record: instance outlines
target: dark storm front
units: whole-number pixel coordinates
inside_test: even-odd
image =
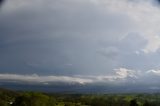
[[[4,1],[5,0],[0,0],[0,4],[2,4]]]
[[[157,87],[153,87],[149,85],[136,84],[136,85],[131,84],[129,85],[113,85],[95,84],[89,84],[85,85],[79,84],[72,84],[60,83],[46,84],[33,84],[9,82],[1,82],[1,83],[0,87],[4,88],[13,89],[19,91],[36,91],[52,93],[61,93],[72,94],[76,93],[89,94],[104,94],[113,93],[117,94],[122,93],[156,93],[160,92],[160,89]]]

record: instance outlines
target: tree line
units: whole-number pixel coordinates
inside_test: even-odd
[[[54,94],[35,92],[16,92],[8,90],[0,89],[0,106],[160,106],[160,94]]]

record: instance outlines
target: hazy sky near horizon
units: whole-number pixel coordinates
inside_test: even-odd
[[[123,81],[131,82],[145,82],[147,81],[157,83],[157,78],[159,81],[160,71],[160,6],[158,0],[6,0],[0,8],[0,80],[6,80],[35,81],[46,82],[59,81],[87,83],[103,81],[116,81],[120,79]]]

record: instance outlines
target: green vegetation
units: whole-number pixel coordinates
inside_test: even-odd
[[[2,89],[0,89],[0,106],[160,106],[160,94],[51,94],[35,92],[16,92],[8,90]]]

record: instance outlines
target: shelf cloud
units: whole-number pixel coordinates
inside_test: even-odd
[[[63,76],[48,75],[41,75],[35,74],[29,75],[29,74],[24,75],[20,74],[0,74],[0,80],[3,81],[14,82],[12,81],[19,83],[19,82],[23,83],[27,82],[28,83],[37,84],[35,83],[42,84],[51,84],[51,85],[55,83],[60,83],[58,82],[69,84],[80,84],[84,85],[89,84],[98,84],[96,83],[108,84],[112,83],[113,84],[126,84],[127,87],[127,84],[135,84],[135,82],[139,84],[146,84],[146,81],[149,82],[151,77],[153,82],[156,84],[158,84],[157,77],[159,80],[160,72],[159,70],[150,70],[143,73],[140,71],[132,70],[124,68],[118,68],[120,69],[115,69],[113,74],[107,75],[96,75],[98,76],[88,75],[83,76],[81,75]]]

